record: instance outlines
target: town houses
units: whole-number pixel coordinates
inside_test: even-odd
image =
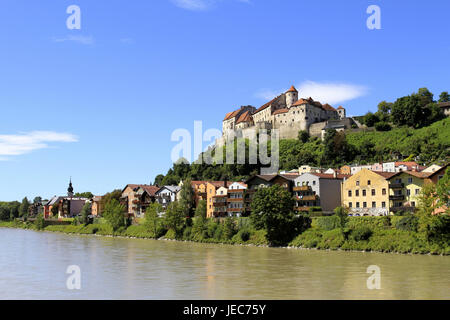
[[[351,216],[377,216],[392,215],[401,212],[415,212],[423,186],[428,183],[436,184],[444,175],[449,165],[440,166],[435,164],[425,167],[413,162],[409,161],[356,165],[347,165],[340,168],[323,168],[304,165],[295,170],[267,175],[255,175],[243,181],[190,181],[196,208],[201,200],[206,202],[206,218],[241,217],[250,216],[252,199],[258,189],[278,185],[292,194],[295,212],[315,213],[321,215],[332,215],[336,207],[346,207]],[[144,218],[147,208],[154,202],[161,204],[160,216],[164,213],[170,203],[180,200],[180,194],[184,181],[180,181],[179,185],[168,185],[164,186],[140,184],[128,184],[120,191],[120,202],[124,208],[124,214],[130,219]],[[70,180],[67,196],[54,196],[50,200],[37,202],[30,207],[31,216],[42,212],[45,218],[57,217],[61,218],[78,216],[86,203],[91,203],[92,217],[101,216],[103,211],[102,196],[94,196],[90,199],[74,196],[72,183]]]

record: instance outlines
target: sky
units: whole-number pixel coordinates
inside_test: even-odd
[[[286,91],[292,84],[298,88],[300,97],[309,97],[334,106],[344,105],[348,115],[359,115],[376,110],[379,101],[391,101],[426,87],[437,96],[443,91],[450,91],[450,27],[448,23],[449,1],[365,0],[338,1],[330,0],[154,0],[150,1],[100,0],[1,0],[0,6],[0,201],[7,201],[64,195],[71,177],[76,192],[90,191],[100,195],[130,183],[150,184],[159,173],[165,174],[172,165],[171,152],[178,142],[170,140],[174,130],[182,128],[193,132],[194,121],[202,121],[203,130],[214,128],[221,130],[224,115],[244,105],[261,106],[274,96]],[[381,29],[368,29],[366,22],[370,15],[366,12],[369,5],[378,5],[381,13]],[[68,29],[66,22],[70,15],[66,11],[71,4],[80,7],[80,29]]]

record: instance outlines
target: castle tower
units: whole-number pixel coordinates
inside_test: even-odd
[[[298,101],[298,93],[297,89],[293,86],[291,86],[291,88],[285,93],[286,97],[286,107],[289,108],[296,102]]]
[[[67,195],[68,193],[68,197],[73,197],[74,193],[73,192],[74,190],[72,185],[71,178],[70,179],[69,186],[67,190],[68,191]]]
[[[344,108],[341,106],[340,106],[337,108],[339,119],[341,119],[341,120],[346,118],[346,112],[345,108]]]

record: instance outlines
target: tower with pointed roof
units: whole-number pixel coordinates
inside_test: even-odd
[[[341,120],[346,118],[346,112],[345,108],[344,108],[341,106],[340,105],[337,109],[337,110],[339,117]]]
[[[70,179],[69,186],[67,190],[68,191],[67,195],[68,193],[68,197],[73,197],[74,193],[73,192],[74,190],[72,184],[71,177]]]
[[[290,89],[285,93],[286,97],[286,107],[289,108],[297,101],[298,101],[298,92],[296,88],[292,85]]]

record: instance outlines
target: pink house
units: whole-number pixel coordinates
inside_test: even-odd
[[[383,165],[380,163],[374,163],[376,164],[372,164],[371,169],[371,171],[378,172],[383,172]]]

